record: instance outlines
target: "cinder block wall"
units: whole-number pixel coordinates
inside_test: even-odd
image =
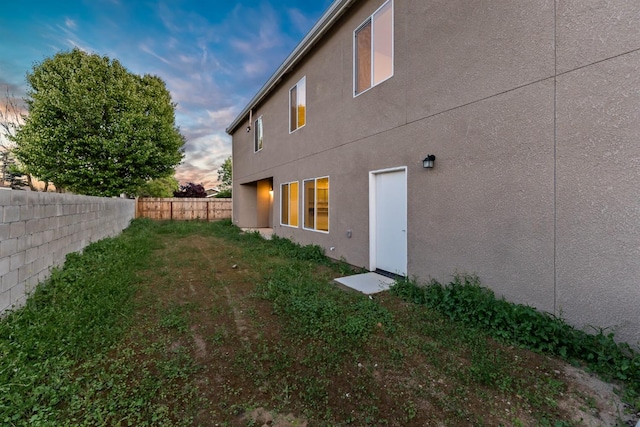
[[[38,283],[46,279],[52,267],[63,264],[67,253],[80,251],[89,244],[103,238],[118,235],[135,216],[135,201],[127,199],[94,197],[63,194],[8,190],[1,189],[0,197],[0,314],[12,307],[23,306],[28,294],[34,290]]]

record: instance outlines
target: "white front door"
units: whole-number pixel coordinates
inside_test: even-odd
[[[378,269],[403,276],[407,275],[407,191],[406,168],[370,172],[370,258],[372,270]]]

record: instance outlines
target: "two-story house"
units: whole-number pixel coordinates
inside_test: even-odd
[[[271,227],[277,235],[324,247],[328,256],[372,270],[378,269],[427,281],[430,277],[446,283],[454,273],[477,273],[483,284],[514,302],[524,303],[561,316],[577,326],[612,328],[621,339],[634,344],[640,341],[640,51],[640,3],[635,0],[604,2],[593,0],[544,0],[515,2],[511,0],[336,0],[227,129],[233,140],[233,222],[242,227]]]

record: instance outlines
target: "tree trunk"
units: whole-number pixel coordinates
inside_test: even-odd
[[[26,174],[27,178],[27,182],[29,187],[31,191],[37,191],[37,190],[34,185],[32,181],[32,178],[30,174]]]

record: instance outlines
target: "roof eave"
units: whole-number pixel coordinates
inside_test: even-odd
[[[336,0],[328,9],[297,46],[282,63],[279,67],[225,131],[231,135],[246,118],[251,110],[267,96],[275,87],[280,82],[281,78],[295,66],[333,25],[356,0]]]

